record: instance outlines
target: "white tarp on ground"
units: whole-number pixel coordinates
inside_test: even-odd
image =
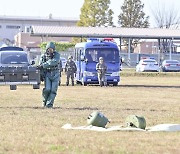
[[[145,131],[143,132],[150,131],[160,131],[171,132],[180,131],[180,124],[161,124],[151,127],[150,127],[145,130],[137,128],[129,128],[127,127],[125,128],[121,126],[114,126],[105,128],[93,126],[84,126],[74,127],[70,124],[64,124],[66,125],[62,126],[63,129],[67,129],[80,130],[84,130],[99,131],[103,131],[101,132],[106,131],[104,132],[111,131]]]
[[[170,131],[168,132],[176,131],[180,131],[180,124],[160,124],[149,128],[148,132],[149,131]]]

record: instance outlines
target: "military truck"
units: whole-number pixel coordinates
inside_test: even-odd
[[[10,85],[10,90],[15,90],[17,89],[17,85],[33,85],[33,89],[39,89],[40,87],[40,70],[38,70],[36,66],[32,66],[34,65],[33,61],[31,64],[29,63],[27,54],[23,49],[23,48],[11,46],[7,47],[4,47],[0,48],[0,85]]]

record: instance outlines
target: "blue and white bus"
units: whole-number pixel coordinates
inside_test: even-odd
[[[98,78],[96,68],[96,64],[98,63],[99,57],[103,57],[105,62],[107,66],[107,71],[106,76],[107,84],[113,84],[113,86],[117,86],[119,81],[120,81],[120,52],[116,43],[113,42],[111,38],[103,39],[96,39],[92,38],[94,39],[90,39],[85,42],[78,43],[75,45],[74,58],[77,67],[76,78],[76,82],[79,83],[83,84],[85,86],[88,84],[98,84]]]

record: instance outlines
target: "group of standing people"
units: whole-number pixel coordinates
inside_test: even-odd
[[[41,55],[40,61],[38,67],[40,69],[40,73],[41,81],[44,81],[44,87],[42,92],[43,102],[43,106],[47,108],[52,108],[54,103],[55,97],[56,97],[60,79],[62,67],[62,64],[60,59],[60,55],[55,49],[55,45],[53,42],[49,42],[46,46],[46,51],[45,53]],[[69,56],[65,66],[66,77],[66,84],[68,87],[70,78],[71,78],[72,84],[73,87],[74,85],[74,74],[76,73],[77,69],[77,68],[72,56]],[[99,59],[99,63],[97,63],[96,68],[96,69],[98,73],[98,78],[100,86],[105,86],[107,85],[105,77],[105,74],[107,70],[107,67],[104,62],[103,57],[100,57]]]

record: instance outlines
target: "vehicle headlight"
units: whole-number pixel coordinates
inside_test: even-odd
[[[110,75],[113,76],[119,76],[119,72],[114,72]]]
[[[84,71],[84,76],[94,76],[92,72]]]
[[[29,80],[28,79],[28,75],[22,75],[22,79],[25,81]]]

